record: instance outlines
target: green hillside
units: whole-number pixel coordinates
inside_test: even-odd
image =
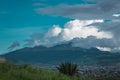
[[[80,76],[82,77],[76,78],[78,77],[73,77],[67,76],[62,74],[57,71],[47,70],[39,68],[35,68],[31,66],[26,65],[16,66],[12,64],[9,64],[4,63],[0,64],[0,80],[91,80],[91,79],[84,77]]]

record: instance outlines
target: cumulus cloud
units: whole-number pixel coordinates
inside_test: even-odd
[[[100,23],[104,21],[102,20],[83,20],[85,21],[77,20],[73,20],[75,21],[71,21],[65,24],[64,28],[60,34],[60,36],[62,39],[63,40],[68,40],[66,41],[71,40],[77,37],[80,38],[87,38],[89,36],[95,36],[97,38],[112,38],[112,34],[109,32],[99,31],[99,29],[98,29],[94,26],[88,26],[91,24],[96,23]]]
[[[118,11],[120,11],[120,0],[85,0],[86,2],[86,5],[85,3],[83,4],[76,4],[72,5],[66,4],[61,4],[54,6],[50,6],[40,7],[36,9],[37,12],[41,14],[45,14],[57,16],[62,16],[70,18],[79,19],[112,19],[116,18],[120,19],[120,16],[115,17],[113,16],[117,16],[113,14],[120,12]],[[94,2],[94,4],[88,4],[87,2],[90,1]]]
[[[17,41],[15,41],[7,48],[11,50],[15,48],[20,46],[20,43]]]
[[[62,28],[59,27],[59,25],[53,25],[53,27],[45,34],[45,38],[46,36],[47,38],[50,37],[56,37],[61,33],[62,29]]]
[[[90,36],[86,38],[75,38],[70,42],[72,42],[72,46],[75,47],[89,48],[93,47],[103,51],[116,51],[117,50],[118,52],[118,49],[115,48],[119,48],[119,44],[117,43],[120,43],[120,42],[115,41],[113,38],[109,39],[105,38],[101,39],[97,39],[96,37]]]
[[[27,45],[29,45],[36,46],[41,45],[49,47],[53,46],[57,44],[70,41],[72,42],[72,46],[77,47],[89,48],[98,46],[101,47],[105,47],[102,49],[107,50],[106,47],[108,47],[112,48],[116,47],[116,45],[112,45],[114,44],[112,39],[114,37],[112,33],[108,31],[103,31],[98,28],[97,27],[92,25],[92,24],[97,23],[103,23],[103,20],[74,20],[67,22],[64,26],[64,28],[62,28],[58,25],[55,25],[44,34],[32,34],[34,35],[30,36],[30,39],[25,40],[27,41]],[[112,42],[113,44],[111,44]]]
[[[114,35],[114,39],[120,38],[120,34],[119,36],[120,32],[119,33],[120,28],[120,20],[110,20],[112,21],[100,24],[98,23],[92,24],[92,26],[96,26],[99,30],[112,32]]]
[[[120,51],[120,30],[119,32],[120,28],[120,0],[84,0],[85,3],[81,4],[83,3],[78,4],[78,3],[72,5],[68,3],[63,4],[61,3],[52,6],[48,5],[47,5],[43,7],[39,7],[35,9],[37,13],[42,14],[44,14],[56,16],[61,16],[69,18],[76,19],[76,20],[71,21],[67,22],[64,26],[64,28],[62,28],[58,25],[54,25],[49,31],[42,35],[42,37],[35,39],[33,39],[33,37],[31,42],[34,44],[36,43],[38,45],[51,46],[56,45],[56,44],[68,41],[72,41],[72,46],[81,47],[86,48],[95,47],[101,50],[106,51]],[[90,3],[88,2],[92,2],[92,4]]]

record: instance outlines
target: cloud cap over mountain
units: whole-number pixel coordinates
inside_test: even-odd
[[[62,28],[58,25],[53,25],[53,27],[47,31],[47,32],[43,34],[38,34],[40,33],[32,35],[33,36],[29,39],[27,39],[27,44],[36,46],[41,45],[49,47],[62,43],[67,42],[72,42],[72,46],[76,47],[80,47],[87,48],[95,47],[101,50],[106,51],[119,51],[120,49],[119,42],[120,44],[120,35],[116,36],[116,33],[118,34],[119,33],[119,29],[115,29],[118,31],[116,32],[113,29],[109,30],[109,29],[114,27],[115,25],[119,25],[120,24],[115,22],[113,26],[111,24],[112,23],[114,22],[109,22],[107,23],[103,20],[81,20],[75,19],[77,20],[73,20],[68,22],[64,25],[64,28]],[[30,42],[31,41],[33,42]]]

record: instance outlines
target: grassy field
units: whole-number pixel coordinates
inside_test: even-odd
[[[92,73],[91,71],[85,72],[87,73],[83,75],[80,74],[80,75],[76,77],[74,76],[69,76],[59,73],[59,71],[55,70],[56,71],[39,68],[36,68],[32,66],[28,65],[21,65],[17,66],[13,64],[5,63],[0,63],[0,80],[120,80],[120,73],[119,71],[114,73],[115,72],[108,72],[101,70],[96,71],[101,73],[100,74],[99,77],[95,77],[87,76],[85,77],[86,74],[93,74]]]
[[[0,64],[0,80],[94,80],[86,77],[82,77],[82,76],[78,78],[79,77],[73,77],[67,76],[62,74],[57,71],[47,70],[39,68],[35,68],[31,66],[26,65],[16,66],[12,64],[7,64],[5,63],[3,64],[4,63]]]

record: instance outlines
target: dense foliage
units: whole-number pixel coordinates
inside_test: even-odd
[[[88,70],[83,72],[85,73],[81,74],[80,72],[80,76],[71,76],[69,74],[69,77],[67,73],[67,75],[63,74],[60,70],[59,73],[56,69],[55,71],[53,70],[49,70],[40,68],[36,68],[32,66],[28,65],[17,65],[6,63],[0,63],[0,80],[120,80],[120,71],[106,71],[106,69],[99,69],[92,71]],[[63,65],[67,66],[66,65],[70,67],[71,65],[71,70],[70,68],[71,72],[73,70],[74,73],[76,73],[78,69],[76,65],[70,64],[66,63],[68,64],[60,64],[61,66]],[[97,76],[97,73],[99,73],[99,76]],[[71,74],[73,75],[73,73]],[[59,67],[60,69],[60,66]]]
[[[9,64],[4,63],[0,64],[0,80],[90,80],[90,79],[83,77],[78,78],[76,77],[70,77],[62,74],[56,71],[42,69],[40,68],[36,68],[32,66],[28,65],[30,66],[26,65],[23,65],[17,66],[13,64]]]
[[[74,64],[68,62],[60,64],[57,68],[61,74],[62,73],[70,76],[79,76],[78,72],[79,74],[79,72],[77,64]]]

